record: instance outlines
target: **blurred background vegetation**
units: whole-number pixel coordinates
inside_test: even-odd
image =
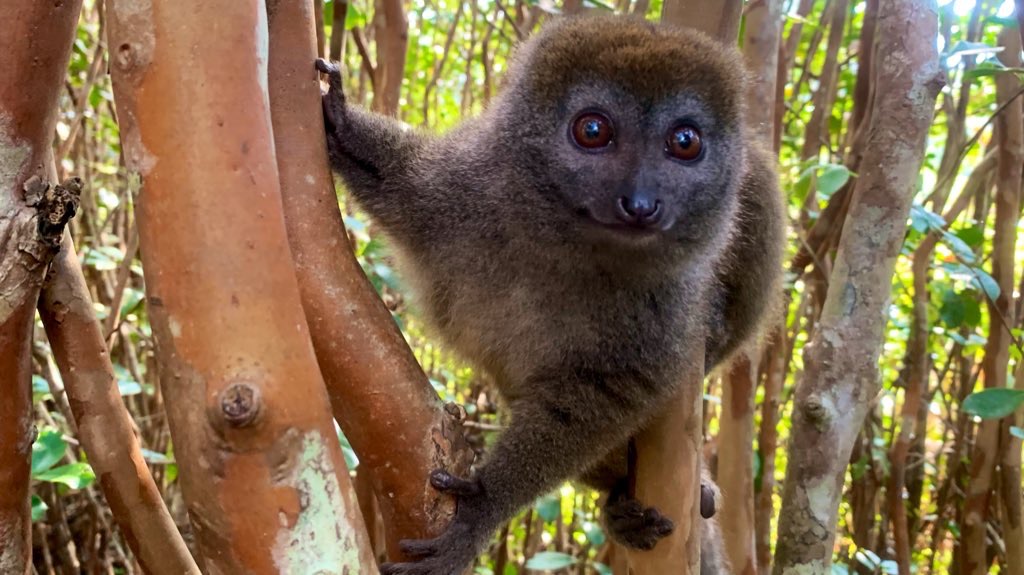
[[[1013,317],[992,317],[987,302],[1000,294],[990,274],[995,170],[984,158],[993,150],[996,76],[1021,74],[997,60],[1000,32],[1017,27],[1012,0],[940,0],[940,36],[935,39],[949,78],[939,100],[903,250],[892,284],[886,340],[881,357],[882,388],[861,431],[850,462],[835,549],[834,573],[896,573],[886,492],[899,414],[904,403],[915,303],[913,260],[929,231],[938,231],[940,240],[926,260],[927,292],[919,295],[926,314],[927,373],[917,433],[907,458],[905,487],[914,570],[919,573],[948,573],[956,568],[972,452],[981,418],[1004,417],[1024,402],[1024,391],[978,394],[985,343],[993,329],[1010,329],[1009,388],[1021,378],[1021,289],[1017,290]],[[55,143],[61,180],[75,174],[88,182],[80,213],[71,226],[100,320],[106,331],[123,398],[133,418],[148,462],[182,531],[189,531],[161,401],[132,207],[137,191],[125,177],[107,64],[103,7],[94,0],[87,0],[75,40]],[[784,85],[778,120],[778,154],[793,229],[789,257],[793,258],[834,194],[854,176],[848,156],[855,134],[852,130],[866,0],[791,0],[784,3]],[[566,7],[553,0],[408,0],[408,46],[398,108],[399,117],[413,127],[442,131],[480,111],[498,87],[516,42]],[[60,377],[40,328],[36,330],[34,392],[38,435],[32,459],[35,566],[39,573],[138,572],[96,485],[85,454],[79,447]],[[596,516],[598,494],[567,483],[510,522],[477,565],[479,575],[551,570],[560,573],[609,573],[606,539]],[[423,330],[388,259],[388,244],[342,194],[338,194],[360,263],[395,316],[441,397],[466,407],[470,440],[481,452],[501,429],[501,407],[488,379],[453,358]],[[793,385],[802,370],[802,349],[812,333],[824,294],[815,284],[822,279],[800,270],[789,275],[785,383],[777,396],[757,395],[758,426],[765,409],[779,410],[778,448],[755,445],[754,483],[775,516],[780,503],[779,482],[785,471]],[[349,98],[370,107],[374,98],[375,6],[369,0],[323,2],[324,50],[345,61]],[[585,9],[659,15],[662,0],[586,0]],[[705,401],[706,452],[714,468],[720,383],[711,377]],[[991,514],[987,540],[994,574],[1006,560],[998,514]],[[960,193],[972,193],[969,204],[947,223],[942,216]],[[346,448],[350,468],[358,475],[358,459]],[[1010,434],[1024,438],[1021,428],[1010,426]],[[773,476],[763,476],[768,457]]]

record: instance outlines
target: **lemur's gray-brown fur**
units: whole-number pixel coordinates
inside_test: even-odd
[[[433,486],[458,497],[457,513],[446,531],[436,539],[404,542],[403,549],[418,561],[383,565],[384,575],[453,575],[468,567],[498,527],[518,510],[567,479],[578,477],[611,493],[603,514],[612,538],[635,547],[650,548],[673,528],[670,520],[631,498],[622,481],[627,440],[676,392],[689,350],[704,335],[708,370],[759,331],[761,319],[779,291],[783,237],[783,208],[773,163],[744,124],[744,64],[739,54],[699,33],[626,18],[590,17],[554,20],[519,48],[501,93],[482,114],[440,137],[404,129],[397,121],[345,104],[338,68],[319,60],[332,85],[323,100],[331,162],[356,200],[391,239],[403,271],[429,321],[452,347],[493,376],[511,412],[511,422],[472,477],[458,478],[439,470],[430,477]],[[600,151],[585,150],[571,140],[571,124],[584,111],[600,111],[615,130],[612,142]],[[639,192],[660,202],[657,226],[642,229],[614,224],[620,200]],[[682,162],[666,154],[666,135],[683,121],[700,129],[704,150],[698,161]],[[704,521],[702,575],[728,573],[714,521]]]

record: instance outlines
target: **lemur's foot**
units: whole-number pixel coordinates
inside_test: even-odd
[[[659,540],[673,532],[675,524],[653,507],[645,507],[640,501],[624,496],[620,496],[608,501],[604,507],[605,524],[611,537],[618,542],[628,547],[643,550],[651,550]]]

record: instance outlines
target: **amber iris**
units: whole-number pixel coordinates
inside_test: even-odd
[[[671,131],[668,136],[666,144],[666,151],[674,158],[684,161],[693,161],[699,158],[703,149],[703,142],[701,132],[694,126],[687,124],[682,124]]]
[[[610,120],[602,114],[594,112],[583,113],[574,120],[572,127],[572,137],[576,144],[587,149],[597,149],[606,147],[611,143],[613,136],[613,130]]]

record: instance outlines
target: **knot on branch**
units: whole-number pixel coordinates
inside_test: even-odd
[[[234,383],[222,392],[220,398],[220,409],[222,419],[232,427],[239,428],[251,425],[257,418],[261,410],[261,400],[258,388],[247,383]]]
[[[807,398],[803,405],[802,412],[807,421],[820,433],[826,432],[830,426],[833,418],[832,411],[820,395],[814,394]]]
[[[37,228],[40,242],[55,251],[60,245],[65,226],[76,214],[80,199],[83,183],[80,178],[74,177],[67,180],[62,184],[53,186],[37,176],[33,176],[24,183],[25,201],[28,206],[35,208],[37,215]]]

